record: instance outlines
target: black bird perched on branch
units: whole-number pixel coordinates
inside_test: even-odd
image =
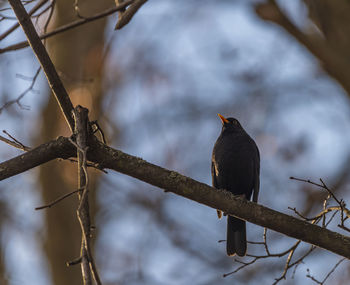
[[[246,132],[236,118],[226,118],[218,114],[222,122],[222,128],[221,133],[216,142],[213,148],[211,169],[213,186],[218,189],[224,189],[236,195],[242,195],[249,201],[254,189],[253,201],[257,202],[259,190],[259,186],[260,160],[259,151],[254,141]],[[246,235],[246,222],[232,216],[228,216],[227,223],[227,241],[226,248],[228,257],[234,255],[245,256],[247,248]],[[218,209],[218,217],[221,218],[222,214]]]

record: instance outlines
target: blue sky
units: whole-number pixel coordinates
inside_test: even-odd
[[[303,207],[304,199],[299,184],[288,179],[292,175],[316,180],[321,177],[331,183],[348,155],[349,135],[349,102],[342,89],[331,79],[321,72],[317,62],[308,52],[280,29],[257,19],[248,3],[237,1],[236,5],[207,1],[196,9],[190,3],[178,5],[169,1],[150,1],[139,12],[130,24],[122,31],[114,32],[112,28],[116,19],[112,17],[106,32],[106,39],[114,41],[108,67],[112,72],[116,65],[126,73],[117,91],[112,89],[107,92],[110,99],[118,92],[118,103],[109,115],[122,131],[122,139],[110,145],[160,165],[171,168],[210,185],[210,156],[213,145],[220,131],[220,122],[216,116],[217,112],[237,117],[258,144],[261,154],[261,204],[289,213],[288,207]],[[198,280],[199,285],[213,275],[220,281],[222,272],[215,272],[170,243],[163,229],[155,224],[151,213],[134,206],[115,220],[112,215],[124,208],[119,205],[109,206],[110,201],[128,201],[130,193],[138,194],[144,191],[153,199],[163,193],[123,175],[110,173],[101,183],[99,199],[103,210],[100,214],[101,221],[108,216],[97,244],[105,251],[116,252],[122,252],[132,260],[140,258],[145,265],[144,272],[159,284],[184,284],[199,274],[203,280]],[[20,224],[19,229],[7,228],[1,239],[10,240],[7,253],[9,266],[20,259],[19,266],[14,269],[10,284],[22,284],[24,280],[33,280],[34,284],[47,284],[48,280],[43,253],[34,254],[40,246],[34,237],[45,234],[42,224],[43,214],[32,210],[41,202],[35,188],[35,169],[28,174],[23,174],[0,185],[5,189],[0,197],[10,205],[11,213],[16,219],[26,218],[30,227]],[[223,246],[216,242],[224,237],[225,221],[218,222],[214,210],[166,193],[165,212],[187,232],[183,235],[195,250],[198,245],[189,237],[198,234],[202,246],[211,254],[224,254]],[[21,102],[31,110],[20,110],[16,105],[0,114],[1,126],[21,141],[29,144],[34,132],[41,132],[32,128],[40,109],[47,99],[45,78],[42,74],[35,89],[40,93],[28,93]],[[0,89],[0,103],[7,96],[14,99],[29,83],[16,77],[16,72],[33,77],[37,64],[30,48],[19,52],[2,55],[0,61]],[[315,275],[324,273],[336,256],[328,254],[326,263],[310,257],[310,263],[300,266],[295,277],[295,284],[309,281],[305,276],[306,267],[310,267]],[[307,148],[292,160],[284,160],[281,153],[294,147],[303,138]],[[305,15],[298,4],[282,1],[294,20],[303,20]],[[0,144],[2,161],[21,152]],[[261,237],[262,228],[248,224],[249,240]],[[107,280],[115,280],[118,276],[112,265],[102,271]],[[23,38],[19,33],[0,44],[6,46]],[[292,242],[277,238],[276,251]],[[269,276],[261,276],[268,283],[279,275],[278,271]],[[251,76],[256,74],[257,80],[250,83],[242,75]],[[135,58],[135,52],[143,48],[140,63]],[[130,241],[138,244],[137,251],[130,250]],[[183,270],[183,276],[175,276],[176,268]],[[107,74],[106,83],[114,78]],[[139,234],[146,238],[140,242]],[[7,27],[1,24],[0,32]]]

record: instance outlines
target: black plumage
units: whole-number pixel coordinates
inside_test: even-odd
[[[259,190],[260,158],[258,149],[253,139],[249,136],[236,119],[232,118],[226,118],[218,114],[222,122],[222,128],[221,133],[216,142],[213,148],[211,169],[213,186],[218,189],[224,189],[236,195],[244,195],[246,199],[250,200],[253,192],[253,201],[257,202]],[[236,254],[240,256],[244,256],[247,250],[246,233],[246,222],[232,216],[228,216],[227,223],[227,242],[226,249],[229,256]],[[218,211],[219,219],[222,212]]]

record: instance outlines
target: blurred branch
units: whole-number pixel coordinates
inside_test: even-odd
[[[345,190],[347,185],[350,171],[350,155],[347,156],[339,170],[337,172],[335,176],[332,180],[331,188],[333,193],[337,193]],[[314,207],[316,207],[324,201],[325,193],[320,191],[314,191],[309,187],[304,187],[305,203],[304,207],[303,212],[306,215],[310,213]],[[313,184],[308,184],[311,185]]]
[[[167,200],[165,195],[157,195],[157,199],[149,198],[149,195],[145,194],[139,195],[135,195],[135,193],[131,193],[129,203],[136,204],[144,210],[149,211],[154,217],[157,224],[159,228],[167,238],[169,242],[173,244],[176,248],[181,250],[187,254],[203,262],[207,263],[210,268],[222,269],[223,265],[223,262],[227,261],[226,256],[223,255],[215,257],[211,255],[209,256],[203,250],[197,250],[187,241],[189,240],[183,236],[190,234],[182,225],[172,218],[170,212],[166,209],[165,205]]]
[[[236,273],[260,260],[270,258],[278,258],[288,255],[285,264],[284,269],[280,277],[276,278],[273,284],[274,285],[278,284],[281,280],[286,279],[286,276],[289,270],[294,267],[296,269],[299,264],[303,262],[303,261],[316,247],[312,244],[309,249],[298,258],[296,260],[292,261],[294,255],[296,250],[299,246],[301,244],[301,240],[299,240],[293,245],[286,250],[278,253],[271,253],[268,246],[267,239],[267,230],[265,227],[263,237],[263,242],[256,242],[253,244],[260,244],[264,246],[265,251],[265,255],[255,255],[247,254],[247,258],[248,257],[254,258],[248,262],[243,262],[237,259],[234,260],[241,265],[233,271],[229,273],[223,275],[223,278]]]
[[[10,34],[17,29],[20,25],[18,22],[12,26],[7,30],[0,35],[0,41],[7,37]],[[36,4],[29,12],[28,15],[31,16],[44,5],[49,1],[47,0],[42,0]]]
[[[0,115],[2,111],[10,106],[15,103],[21,108],[24,106],[20,103],[20,101],[29,91],[33,90],[33,88],[37,79],[39,74],[40,74],[41,68],[42,67],[39,67],[36,72],[32,79],[31,78],[31,83],[29,87],[20,94],[16,99],[8,101],[4,105],[0,107]]]
[[[339,260],[327,274],[323,280],[321,281],[317,280],[314,276],[311,275],[310,270],[311,269],[307,269],[307,273],[306,277],[311,279],[311,280],[317,284],[322,285],[323,285],[330,276],[336,269],[345,259],[346,258],[343,258]]]
[[[52,62],[34,27],[29,15],[27,13],[20,0],[9,0],[18,20],[22,27],[32,48],[42,67],[44,71],[50,86],[52,90],[68,124],[72,132],[74,128],[74,121],[72,113],[73,109],[73,106],[68,94],[62,83]]]
[[[56,0],[51,0],[51,4],[49,14],[44,25],[43,30],[45,34],[47,31],[47,29],[51,20],[52,19],[56,4]],[[45,40],[44,43],[45,45]]]
[[[257,4],[255,8],[257,14],[261,19],[275,23],[284,29],[310,51],[321,62],[324,69],[326,71],[341,84],[350,97],[350,68],[347,61],[330,47],[328,43],[320,36],[313,35],[309,35],[300,30],[296,25],[294,25],[280,8],[275,0],[269,0],[264,3]]]
[[[87,159],[98,164],[100,168],[109,168],[141,180],[165,190],[195,201],[247,221],[276,231],[297,239],[328,250],[350,259],[350,238],[309,223],[235,196],[224,190],[218,190],[173,171],[168,170],[147,162],[141,159],[111,148],[97,140],[87,129],[88,123],[87,110],[78,106],[77,113],[86,113],[86,117],[76,121],[83,122],[81,127],[75,124],[72,114],[73,107],[66,91],[31,21],[22,4],[19,0],[9,0],[24,31],[32,47],[42,66],[51,87],[71,129],[79,128],[75,133],[77,137],[77,143],[72,143],[71,139],[61,138],[38,147],[22,155],[0,164],[0,179],[4,179],[27,170],[56,158],[63,158],[74,157],[78,149],[78,159],[80,183],[79,188],[85,188],[80,198],[80,203],[78,211],[78,217],[83,231],[81,259],[79,259],[83,266],[84,283],[91,283],[90,271],[92,272],[97,283],[99,279],[89,250],[90,226],[88,215],[88,179],[86,167]],[[287,260],[285,272],[290,266],[291,258],[296,248],[291,249]]]
[[[132,18],[141,7],[144,4],[149,0],[135,0],[126,11],[120,12],[118,14],[118,19],[117,23],[115,27],[115,30],[123,28],[123,27],[129,23]]]
[[[136,0],[128,0],[117,6],[113,8],[108,9],[105,11],[100,13],[93,16],[83,18],[67,24],[60,27],[50,32],[44,34],[39,37],[41,39],[45,39],[53,36],[60,33],[67,31],[85,24],[105,17],[115,13],[125,8],[129,5],[135,1]],[[5,53],[5,52],[18,50],[29,46],[29,43],[27,41],[23,41],[16,44],[11,45],[4,48],[0,49],[0,53]]]

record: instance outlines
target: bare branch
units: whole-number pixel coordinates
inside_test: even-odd
[[[322,188],[326,189],[327,191],[336,202],[341,206],[343,205],[343,203],[337,199],[337,198],[333,193],[326,185],[322,179],[321,177],[320,179],[321,184],[322,182]]]
[[[35,29],[30,19],[30,17],[27,13],[20,0],[9,0],[18,20],[22,27],[32,48],[40,63],[44,71],[48,81],[51,89],[56,98],[59,105],[70,128],[72,132],[74,128],[74,120],[72,115],[73,107],[67,92],[63,85],[51,60]]]
[[[90,17],[86,17],[82,19],[80,19],[62,26],[50,32],[44,34],[39,37],[41,39],[45,39],[53,36],[80,26],[88,23],[105,17],[115,13],[120,10],[124,9],[129,5],[135,1],[136,0],[128,0],[113,8],[108,9],[103,12],[100,13]],[[29,46],[28,42],[27,41],[23,41],[16,44],[11,45],[7,47],[0,49],[0,53],[5,53],[5,52],[18,50]]]
[[[100,134],[102,142],[105,144],[107,144],[107,143],[104,133],[97,120],[93,121],[91,121],[90,124],[92,127],[95,126],[94,133],[98,132]]]
[[[312,276],[309,269],[307,269],[307,273],[306,277],[310,278],[311,280],[320,285],[323,285],[330,276],[336,269],[345,259],[346,258],[343,258],[339,260],[328,273],[322,281],[317,280],[314,276]]]
[[[147,0],[135,0],[135,2],[130,5],[130,7],[123,12],[118,14],[118,19],[117,23],[115,27],[115,30],[120,29],[129,23],[132,18],[141,7],[141,6],[147,2]]]
[[[7,37],[10,34],[14,31],[20,26],[19,23],[16,23],[7,30],[2,34],[0,36],[0,41]],[[34,6],[27,15],[31,16],[37,11],[44,5],[49,1],[47,0],[42,0]]]
[[[79,264],[82,262],[82,258],[80,257],[79,257],[75,259],[66,263],[66,264],[68,267],[71,266]]]
[[[78,208],[77,213],[82,232],[81,253],[81,267],[84,284],[88,285],[92,284],[91,274],[98,285],[101,283],[97,270],[94,259],[91,252],[90,241],[91,232],[90,234],[91,226],[89,204],[89,185],[87,165],[88,138],[92,131],[89,124],[88,113],[88,109],[78,106],[74,109],[76,144],[74,143],[77,148],[79,186],[82,190],[82,194],[78,196],[80,201]]]
[[[314,221],[318,220],[323,217],[328,213],[332,211],[340,211],[341,209],[341,207],[337,206],[333,206],[335,207],[330,207],[325,209],[315,216],[310,218],[304,216],[295,209],[297,208],[293,208],[289,207],[287,208],[293,211],[301,218],[306,221]]]
[[[292,259],[295,254],[296,249],[298,248],[301,243],[301,240],[298,241],[293,245],[286,250],[278,253],[271,253],[268,247],[267,238],[267,230],[265,227],[263,235],[263,242],[256,242],[253,244],[259,244],[264,246],[265,250],[265,255],[255,255],[247,254],[247,257],[252,257],[253,259],[248,262],[243,262],[235,258],[235,262],[241,264],[238,268],[231,272],[223,275],[223,277],[230,276],[228,275],[234,274],[240,271],[246,267],[251,265],[263,259],[272,258],[279,258],[288,255],[285,264],[284,269],[280,277],[276,278],[273,284],[276,285],[282,280],[286,279],[287,274],[290,269],[294,267],[293,274],[295,274],[296,269],[298,266],[316,247],[312,245],[308,251],[292,262]]]
[[[39,67],[36,72],[33,78],[31,78],[32,81],[29,87],[24,91],[15,99],[7,102],[1,107],[0,108],[0,115],[2,111],[10,106],[15,103],[21,107],[22,107],[20,100],[30,91],[32,91],[39,74],[40,74],[41,67]]]
[[[35,167],[57,158],[65,159],[76,156],[76,152],[74,146],[70,143],[68,139],[63,137],[59,137],[58,139],[45,143],[27,152],[16,157],[6,161],[0,164],[0,181],[13,176],[24,172]]]
[[[68,197],[69,197],[74,194],[82,191],[82,189],[77,189],[58,198],[52,202],[46,205],[40,206],[35,208],[35,210],[41,210],[46,208],[50,208],[63,200]]]
[[[47,31],[48,26],[51,20],[55,9],[56,1],[57,0],[52,0],[51,7],[50,11],[43,29],[44,33],[48,32]],[[45,45],[45,40],[44,43]]]
[[[153,164],[149,163],[142,159],[122,152],[109,147],[98,141],[93,136],[89,142],[89,151],[86,157],[91,161],[99,165],[100,168],[108,168],[136,178],[165,190],[195,201],[234,216],[255,224],[262,226],[325,249],[350,259],[350,238],[340,234],[285,214],[276,211],[233,195],[229,192],[216,189],[173,171],[168,170]],[[67,138],[61,138],[55,141],[45,144],[22,155],[0,164],[0,180],[4,179],[34,167],[48,161],[59,157],[66,158],[75,156],[74,147]]]
[[[183,176],[176,172],[165,169],[147,162],[140,158],[134,157],[117,150],[115,150],[97,141],[90,143],[90,150],[88,154],[88,159],[96,163],[100,163],[101,167],[115,170],[176,194],[198,202],[253,223],[271,229],[289,236],[329,250],[342,256],[350,258],[350,238],[323,228],[270,209],[252,202],[234,196],[223,190],[216,190],[206,184],[200,183],[188,177]]]
[[[320,36],[316,37],[315,35],[311,36],[306,34],[293,24],[281,9],[275,0],[268,0],[268,1],[260,3],[256,5],[256,13],[261,19],[275,23],[287,31],[291,35],[311,52],[314,56],[320,60],[324,69],[343,86],[343,87],[350,95],[350,72],[349,67],[346,61],[344,61],[343,57],[336,52],[332,51],[328,43]]]
[[[346,206],[345,202],[341,199],[339,200],[335,195],[332,190],[328,188],[324,181],[320,178],[321,184],[308,180],[299,178],[291,177],[290,178],[290,179],[307,183],[311,184],[326,190],[328,192],[328,196],[325,200],[323,204],[323,211],[321,212],[316,216],[312,218],[307,218],[301,215],[295,208],[291,208],[298,216],[307,221],[313,221],[313,223],[317,223],[321,217],[322,219],[323,217],[323,226],[326,227],[331,221],[334,217],[337,212],[340,211],[341,215],[341,223],[337,226],[347,231],[350,231],[344,224],[345,220],[349,218],[350,218],[350,211]],[[327,207],[327,203],[330,197],[332,197],[339,206]],[[333,215],[326,224],[326,213],[333,211],[334,211]],[[344,219],[344,215],[346,216]]]
[[[22,150],[25,151],[29,151],[30,149],[30,148],[24,145],[8,133],[7,131],[3,130],[4,133],[9,136],[12,140],[12,141],[1,136],[0,135],[0,140],[12,146]]]

